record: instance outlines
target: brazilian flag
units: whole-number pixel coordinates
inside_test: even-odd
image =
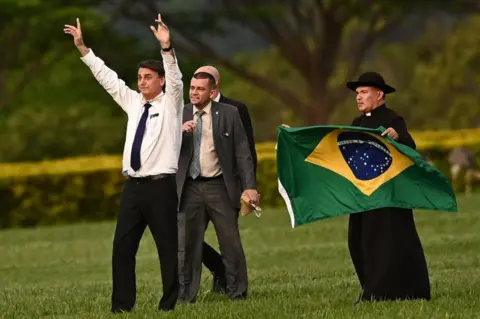
[[[380,136],[385,128],[374,129],[345,126],[314,126],[299,128],[278,127],[277,154],[277,164],[279,191],[286,203],[293,227],[332,217],[380,208],[391,207],[457,212],[457,205],[455,193],[448,179],[437,169],[424,160],[421,155],[411,148],[395,141],[387,136]]]

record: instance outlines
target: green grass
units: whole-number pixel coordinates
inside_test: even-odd
[[[416,220],[427,258],[431,279],[433,300],[429,302],[389,302],[353,305],[360,289],[349,257],[346,240],[347,217],[337,218],[291,229],[287,212],[283,210],[267,210],[260,219],[253,216],[241,217],[242,236],[248,264],[250,285],[249,300],[235,303],[210,293],[211,277],[207,271],[203,272],[202,287],[197,305],[179,305],[173,313],[158,313],[156,309],[161,292],[159,265],[155,247],[149,232],[143,238],[137,258],[137,272],[138,290],[136,307],[133,313],[118,315],[127,318],[324,318],[476,318],[480,312],[480,196],[468,200],[459,198],[461,212],[457,214],[435,212],[417,212]],[[111,281],[111,247],[114,223],[107,222],[57,227],[1,231],[0,236],[0,318],[102,318],[115,317],[109,313]],[[212,226],[207,233],[208,241],[217,245]]]

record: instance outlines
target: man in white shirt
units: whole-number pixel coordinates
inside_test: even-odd
[[[135,259],[140,241],[147,224],[155,240],[161,265],[161,274],[163,285],[163,295],[159,304],[159,310],[173,310],[178,296],[178,256],[177,200],[175,175],[177,171],[182,135],[183,91],[182,75],[177,63],[176,57],[170,43],[170,32],[158,14],[157,27],[150,27],[155,36],[160,43],[163,61],[148,60],[140,63],[138,70],[138,86],[140,93],[131,89],[84,44],[79,19],[77,19],[77,26],[65,25],[64,32],[73,36],[75,45],[82,55],[81,59],[91,70],[96,79],[128,115],[128,120],[123,158],[123,173],[127,178],[122,195],[113,243],[112,264],[113,287],[111,303],[111,312],[131,311],[134,307],[136,296]]]

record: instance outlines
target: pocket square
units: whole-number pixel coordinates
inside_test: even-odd
[[[157,113],[150,115],[149,119],[150,117],[150,119],[158,116],[159,114],[160,113]]]

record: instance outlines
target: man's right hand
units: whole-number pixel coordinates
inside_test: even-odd
[[[77,25],[76,27],[71,25],[65,25],[64,32],[66,34],[70,34],[73,36],[74,42],[75,45],[80,52],[81,52],[82,56],[84,56],[88,53],[88,49],[85,45],[83,39],[82,31],[81,30],[81,26],[79,18],[76,19]]]
[[[242,196],[244,196],[248,198],[250,204],[259,205],[260,195],[256,190],[252,189],[246,189],[242,194]]]
[[[193,120],[191,120],[184,123],[183,122],[182,128],[183,132],[187,132],[188,133],[193,132],[195,129],[195,121]]]

